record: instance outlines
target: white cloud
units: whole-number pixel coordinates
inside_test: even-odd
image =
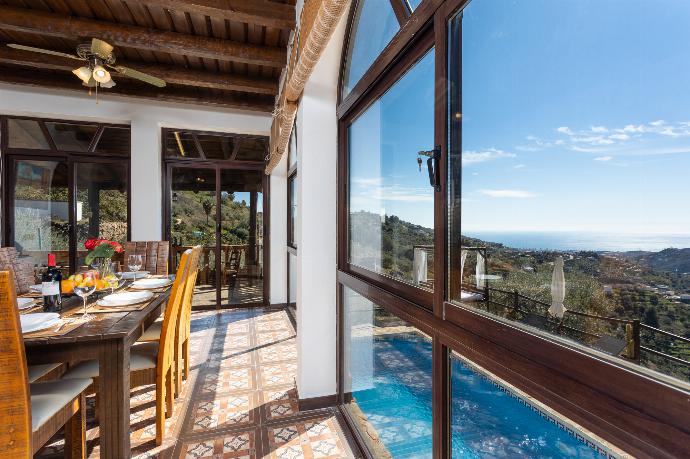
[[[652,126],[658,127],[663,125],[667,123],[663,120],[658,120],[656,121],[655,121],[648,123]]]
[[[516,169],[519,169],[524,168],[527,166],[524,164],[518,164],[514,166],[512,166]]]
[[[504,158],[512,158],[517,156],[513,153],[505,152],[505,151],[493,148],[491,148],[481,151],[475,151],[469,150],[462,153],[462,164],[467,165],[474,164],[497,159]]]
[[[623,141],[631,139],[629,138],[631,137],[627,134],[621,134],[613,134],[609,136],[609,139]]]
[[[599,157],[595,157],[594,160],[597,161],[601,161],[603,162],[612,160],[614,158],[611,156],[601,156]]]
[[[646,131],[646,128],[642,125],[637,125],[629,124],[624,127],[624,128],[615,130],[618,132],[629,133],[641,133]]]
[[[520,199],[531,198],[536,197],[536,194],[528,191],[522,190],[498,189],[483,189],[478,191],[483,195],[495,198],[509,198]]]
[[[609,129],[603,126],[592,126],[591,129],[592,132],[597,133],[607,133]]]
[[[563,134],[572,135],[573,133],[568,126],[557,127],[556,131]]]

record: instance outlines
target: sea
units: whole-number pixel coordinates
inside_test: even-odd
[[[577,251],[587,250],[596,251],[613,251],[617,252],[634,251],[645,251],[656,252],[668,248],[690,248],[690,234],[639,234],[588,232],[568,232],[564,231],[544,232],[473,232],[463,232],[463,236],[473,237],[488,242],[500,243],[508,247],[527,250],[544,250]]]

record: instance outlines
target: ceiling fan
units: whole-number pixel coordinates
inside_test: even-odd
[[[16,44],[8,44],[8,46],[16,49],[53,55],[82,61],[86,64],[72,71],[82,81],[84,86],[91,88],[114,88],[115,83],[106,67],[117,72],[117,74],[140,80],[161,88],[166,86],[166,82],[160,78],[120,65],[115,65],[116,58],[113,52],[113,46],[102,40],[93,37],[91,43],[79,44],[76,49],[76,55],[51,50]]]

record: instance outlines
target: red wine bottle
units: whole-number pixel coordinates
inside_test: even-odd
[[[56,267],[55,254],[48,254],[48,269],[43,273],[42,278],[43,311],[47,312],[59,312],[62,308],[61,286],[62,276],[61,271]]]

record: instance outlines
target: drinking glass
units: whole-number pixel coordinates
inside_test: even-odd
[[[134,273],[134,277],[136,280],[137,275],[137,271],[141,268],[142,264],[142,256],[140,255],[134,254],[128,256],[128,266],[130,270]]]
[[[115,289],[119,286],[119,283],[121,275],[122,274],[118,275],[117,264],[115,263],[111,263],[109,268],[106,274],[103,279],[111,290],[111,294],[113,294]]]
[[[95,291],[96,287],[96,273],[93,271],[88,271],[81,274],[81,278],[79,282],[75,285],[74,289],[74,293],[81,297],[83,301],[83,311],[82,320],[89,320],[93,317],[87,313],[86,305],[88,296]]]

